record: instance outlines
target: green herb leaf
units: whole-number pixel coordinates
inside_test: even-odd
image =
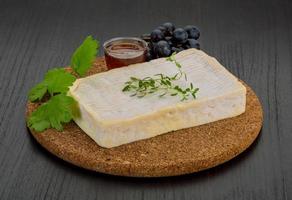
[[[41,100],[46,93],[47,91],[47,85],[43,82],[42,82],[38,84],[32,88],[29,92],[29,100],[32,102],[37,100]]]
[[[184,75],[185,80],[187,81],[187,77],[186,73],[183,73]]]
[[[56,68],[48,71],[45,76],[44,80],[31,89],[29,93],[29,100],[32,101],[41,100],[48,91],[51,96],[55,94],[61,93],[62,94],[66,94],[69,88],[73,83],[76,79],[73,75],[61,68]]]
[[[99,42],[96,40],[91,37],[93,36],[88,36],[81,45],[75,51],[71,59],[71,66],[74,70],[77,73],[81,76],[84,76],[87,71],[92,65],[96,57],[99,46]]]
[[[175,60],[174,61],[175,64],[178,68],[182,68],[181,64],[179,63]]]
[[[134,77],[130,77],[130,78],[132,81],[136,81],[140,79]]]
[[[54,96],[48,101],[37,108],[30,116],[28,120],[28,126],[38,132],[41,132],[49,128],[54,128],[60,131],[63,129],[62,123],[67,123],[72,120],[73,116],[73,109],[75,104],[75,100],[71,97],[67,96],[63,94],[59,94],[59,95]]]
[[[49,70],[45,76],[44,82],[47,84],[48,91],[52,97],[55,93],[59,93],[66,94],[69,89],[69,85],[70,87],[76,79],[75,76],[74,76],[68,72],[64,71],[66,70],[61,68],[57,68],[55,69]]]
[[[199,88],[196,88],[192,91],[195,93],[199,91]]]
[[[162,97],[166,95],[168,93],[166,92],[164,93],[159,95],[159,97]]]
[[[122,91],[125,92],[125,91],[129,91],[130,87],[129,85],[126,85],[123,89]]]
[[[43,131],[49,128],[54,128],[60,131],[63,130],[62,123],[67,123],[72,120],[73,116],[77,116],[80,114],[78,109],[77,109],[75,100],[72,97],[66,96],[70,86],[73,84],[76,79],[72,74],[61,68],[56,68],[47,72],[43,81],[31,89],[29,93],[29,100],[32,101],[41,100],[46,93],[50,93],[51,97],[48,101],[37,108],[29,117],[27,123],[29,127],[39,132]],[[95,40],[89,35],[74,53],[71,59],[71,66],[74,71],[82,77],[92,65],[97,53],[99,45],[98,41]],[[132,88],[128,88],[129,91]],[[126,87],[125,91],[128,89]]]

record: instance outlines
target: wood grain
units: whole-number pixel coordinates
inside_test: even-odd
[[[0,161],[0,199],[115,199],[200,199],[207,200],[244,199],[285,200],[292,199],[292,122],[292,11],[292,1],[286,0],[224,0],[220,1],[202,0],[193,1],[183,0],[175,0],[170,2],[165,0],[147,1],[124,0],[120,1],[109,0],[105,1],[89,0],[85,1],[29,0],[0,0]],[[203,50],[214,56],[237,76],[253,88],[260,99],[265,113],[262,132],[255,145],[240,157],[219,167],[194,175],[173,178],[153,179],[141,179],[121,178],[92,173],[73,167],[43,151],[27,132],[24,119],[25,105],[29,88],[42,79],[46,70],[56,66],[64,66],[68,64],[73,51],[87,34],[91,34],[103,41],[111,37],[127,35],[133,36],[148,32],[164,21],[171,21],[180,26],[195,24],[201,28],[202,35],[200,39]]]

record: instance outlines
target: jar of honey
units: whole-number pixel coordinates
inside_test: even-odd
[[[147,43],[143,40],[139,38],[131,37],[120,37],[118,38],[114,38],[107,41],[103,44],[104,51],[105,55],[106,64],[109,70],[110,69],[117,68],[125,66],[132,64],[144,62],[146,61],[147,47]]]

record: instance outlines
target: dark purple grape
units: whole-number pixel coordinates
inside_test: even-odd
[[[150,42],[151,38],[150,34],[142,34],[140,38],[147,42]]]
[[[164,39],[164,35],[161,30],[157,29],[156,29],[152,31],[151,34],[151,41],[153,42],[157,42]]]
[[[166,35],[165,40],[168,41],[172,40],[172,37],[171,36],[167,36]]]
[[[157,43],[155,43],[151,42],[150,44],[149,42],[149,47],[151,51],[152,57],[152,59],[158,58],[158,47]]]
[[[173,43],[174,45],[173,46],[177,48],[183,47],[183,43],[178,43],[174,41]]]
[[[193,48],[200,49],[200,45],[198,41],[194,39],[187,39],[186,43],[184,44],[184,48],[189,49],[189,48]]]
[[[171,36],[172,35],[174,30],[175,30],[175,27],[173,23],[167,22],[165,23],[161,26],[165,27],[166,30],[165,35],[167,36]]]
[[[166,31],[166,28],[164,26],[160,26],[155,29],[157,29],[161,30],[164,35],[165,35]]]
[[[178,47],[172,47],[171,49],[172,53],[176,52],[177,53],[184,50],[182,47],[176,48]]]
[[[164,48],[165,47],[169,48],[170,47],[167,41],[163,40],[159,41],[157,44],[157,48]]]
[[[146,54],[146,60],[149,61],[153,59],[153,54],[151,49],[149,49]]]
[[[181,51],[186,50],[182,47],[177,48]]]
[[[157,46],[157,43],[151,42],[150,44],[149,42],[149,47],[155,55],[156,52]]]
[[[159,57],[166,57],[171,55],[171,49],[169,48],[163,48],[161,51],[160,49],[158,53]]]
[[[165,39],[168,43],[170,46],[171,48],[174,44],[172,40],[172,37],[168,36],[166,37],[165,38]]]
[[[181,44],[185,43],[188,38],[188,34],[187,33],[184,29],[180,28],[178,28],[174,30],[173,34],[173,38],[176,43],[181,43]]]
[[[163,40],[162,40],[157,43],[157,47],[156,49],[159,57],[165,57],[171,55],[171,50],[169,45],[168,42],[167,42]]]
[[[148,44],[148,48],[151,49],[153,49],[153,42],[149,42]]]
[[[200,32],[199,30],[196,26],[188,25],[187,26],[186,25],[184,29],[188,34],[188,38],[196,39],[197,40],[200,36]]]

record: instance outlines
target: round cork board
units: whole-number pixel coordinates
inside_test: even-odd
[[[132,143],[109,149],[100,147],[73,122],[68,123],[64,127],[64,131],[60,132],[52,129],[47,130],[41,133],[37,133],[30,129],[30,131],[35,139],[45,148],[53,154],[62,159],[80,167],[99,172],[108,174],[124,176],[145,177],[153,177],[172,176],[186,174],[196,172],[216,166],[225,162],[233,158],[248,148],[253,142],[259,134],[263,120],[263,114],[261,105],[256,95],[247,85],[247,99],[246,112],[236,117],[173,132],[148,139]],[[106,66],[103,58],[98,58],[94,64],[88,75],[100,72],[106,70]],[[40,104],[37,103],[27,103],[26,117]]]

